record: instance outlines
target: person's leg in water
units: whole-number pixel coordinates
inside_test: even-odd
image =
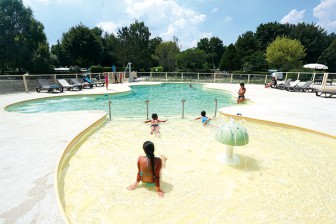
[[[155,129],[156,135],[159,136],[160,136],[159,127],[160,126],[156,126]]]
[[[155,130],[155,126],[151,126],[151,130],[150,134],[153,134]]]

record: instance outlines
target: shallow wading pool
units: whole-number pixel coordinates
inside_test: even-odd
[[[250,144],[234,149],[241,162],[232,166],[225,165],[217,160],[216,156],[223,152],[223,146],[214,139],[216,127],[202,127],[200,122],[176,117],[161,125],[161,139],[149,134],[150,129],[149,125],[138,119],[113,120],[91,135],[79,148],[73,149],[59,172],[59,195],[67,218],[73,223],[221,223],[335,223],[336,199],[334,192],[336,184],[334,165],[336,161],[335,155],[336,143],[335,139],[300,130],[250,122],[243,122],[250,136]],[[163,199],[159,198],[155,190],[141,185],[135,191],[129,191],[125,188],[135,182],[137,170],[136,162],[139,155],[144,155],[142,145],[145,140],[153,141],[156,148],[155,155],[164,154],[168,159],[166,165],[161,174],[161,187],[166,193]],[[227,121],[223,117],[213,120],[213,125],[219,125]]]

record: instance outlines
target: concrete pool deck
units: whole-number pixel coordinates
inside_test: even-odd
[[[5,106],[16,102],[44,97],[80,94],[102,94],[129,91],[128,84],[109,85],[109,91],[102,87],[80,91],[66,91],[62,93],[21,93],[0,95],[0,140],[1,144],[0,157],[1,161],[0,166],[1,171],[0,194],[1,201],[0,206],[0,223],[64,223],[57,206],[54,184],[55,169],[58,161],[63,151],[76,136],[96,121],[105,116],[105,112],[99,111],[86,111],[28,114],[23,114],[4,111]],[[314,93],[288,92],[284,90],[266,89],[261,85],[247,84],[246,98],[254,102],[220,109],[223,113],[235,115],[239,112],[244,117],[259,119],[288,124],[321,132],[336,137],[336,98],[331,99],[316,97]],[[232,92],[234,97],[239,88],[239,84],[207,84],[208,88],[223,89]],[[134,83],[135,85],[150,84],[156,83]]]

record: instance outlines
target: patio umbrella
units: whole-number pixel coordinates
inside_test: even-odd
[[[327,69],[329,68],[325,65],[316,63],[310,63],[312,64],[307,64],[303,66],[304,68],[315,69]]]

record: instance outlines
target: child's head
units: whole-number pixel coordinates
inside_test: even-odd
[[[155,113],[152,114],[152,119],[155,120],[159,119],[158,118],[158,115]]]
[[[155,150],[154,145],[151,141],[146,141],[145,143],[144,141],[143,148],[147,156],[154,156],[154,148]]]
[[[201,116],[204,116],[202,117],[206,116],[206,112],[204,111],[202,111],[201,114]]]
[[[243,89],[244,87],[244,83],[240,83],[240,85]]]

